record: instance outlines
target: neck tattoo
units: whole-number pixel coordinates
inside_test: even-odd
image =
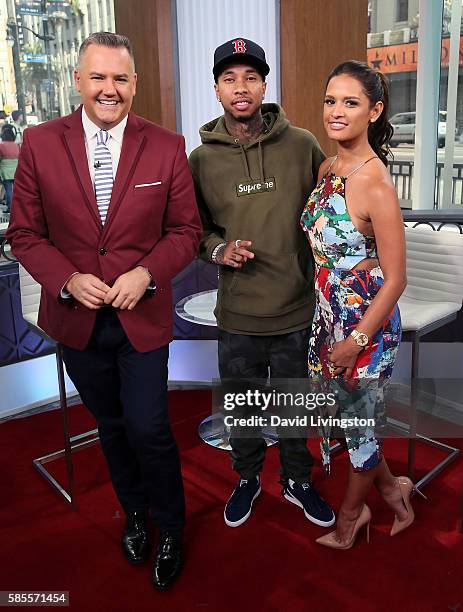
[[[251,141],[259,137],[265,125],[263,119],[261,112],[259,111],[247,121],[244,122],[238,121],[232,117],[229,113],[225,113],[225,124],[228,131],[232,136],[240,140]]]

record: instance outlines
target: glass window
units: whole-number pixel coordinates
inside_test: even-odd
[[[408,20],[408,14],[409,4],[408,0],[397,0],[396,19],[397,22],[403,22]]]
[[[403,208],[422,208],[424,203],[425,208],[462,209],[463,201],[463,75],[462,0],[410,0],[406,2],[382,2],[372,0],[369,4],[369,23],[373,28],[368,35],[367,55],[369,64],[385,73],[390,81],[390,112],[394,133],[391,143],[394,160],[390,164],[390,170]],[[424,76],[423,94],[417,109],[418,31],[420,6],[424,26],[425,38],[419,54],[426,56],[428,62],[435,58],[436,66],[428,69]],[[415,154],[416,129],[421,129],[422,148]],[[426,181],[435,174],[435,190],[429,189]],[[424,125],[417,124],[417,115],[427,118]],[[439,43],[437,39],[439,35],[440,13],[442,13],[442,29]],[[438,25],[434,30],[429,26],[430,22]],[[434,79],[434,89],[428,85]],[[418,200],[413,203],[413,192]],[[421,175],[415,179],[415,171]]]
[[[29,126],[70,113],[80,105],[80,96],[75,89],[72,77],[80,41],[85,38],[85,15],[91,14],[91,6],[96,4],[94,0],[61,0],[58,8],[58,3],[41,3],[48,6],[47,12],[39,15],[24,14],[23,9],[29,2],[0,2],[0,13],[5,17],[4,21],[22,26],[21,30],[14,26],[8,27],[3,38],[0,31],[0,125],[13,122],[12,111],[21,110],[18,134]],[[99,24],[104,23],[109,31],[115,31],[113,0],[107,0],[103,3],[99,2],[100,16]],[[7,222],[8,218],[4,186],[0,180],[0,225]],[[91,22],[90,31],[98,24]],[[19,60],[15,67],[14,56]],[[4,262],[0,253],[0,265]]]
[[[439,99],[438,144],[436,179],[436,208],[455,208],[462,209],[463,199],[463,51],[463,41],[461,33],[462,0],[444,0],[441,51],[441,66]]]
[[[397,114],[393,116],[390,121],[392,125],[400,125],[405,123],[405,119],[404,115],[400,114]]]
[[[369,4],[369,22],[373,29],[367,36],[367,51],[368,63],[385,74],[390,82],[390,106],[389,113],[394,130],[391,146],[393,157],[390,164],[390,171],[397,189],[402,208],[412,208],[411,196],[412,192],[414,159],[416,94],[418,55],[418,18],[419,0],[385,2],[372,0]],[[401,26],[394,27],[399,21]]]

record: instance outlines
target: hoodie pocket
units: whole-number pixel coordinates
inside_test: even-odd
[[[313,276],[312,267],[307,265],[307,254],[287,253],[276,255],[246,263],[242,269],[232,271],[230,276],[224,275],[223,280],[224,301],[223,306],[226,310],[244,315],[251,315],[265,317],[271,317],[289,312],[298,308],[304,303],[308,301],[313,291]],[[305,274],[301,267],[301,261],[305,267]]]

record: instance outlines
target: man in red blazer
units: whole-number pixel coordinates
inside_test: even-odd
[[[201,230],[183,138],[129,112],[137,86],[132,49],[127,37],[102,32],[90,35],[82,44],[74,81],[82,96],[82,106],[71,115],[26,130],[15,180],[14,205],[7,237],[17,258],[42,286],[38,325],[62,345],[67,371],[85,403],[97,419],[101,442],[117,496],[128,517],[121,542],[124,555],[133,565],[147,560],[150,551],[147,511],[160,529],[160,539],[153,570],[154,586],[165,590],[177,576],[182,566],[182,537],[185,509],[179,456],[167,415],[167,374],[168,344],[172,338],[172,278],[190,263],[196,254]]]

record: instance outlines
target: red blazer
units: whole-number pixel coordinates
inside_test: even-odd
[[[60,296],[60,290],[73,272],[92,273],[110,285],[122,274],[141,264],[149,269],[157,285],[157,290],[151,298],[147,293],[132,311],[118,311],[118,316],[127,335],[136,350],[143,352],[163,346],[172,339],[172,319],[173,313],[171,280],[194,259],[197,252],[201,229],[192,180],[185,153],[184,138],[133,114],[129,114],[106,222],[102,229],[88,167],[80,108],[72,114],[26,130],[15,178],[12,211],[7,237],[18,260],[42,286],[38,325],[56,341],[78,349],[84,349],[89,341],[97,314],[73,299],[64,301]],[[159,185],[135,188],[135,185],[160,182]]]

